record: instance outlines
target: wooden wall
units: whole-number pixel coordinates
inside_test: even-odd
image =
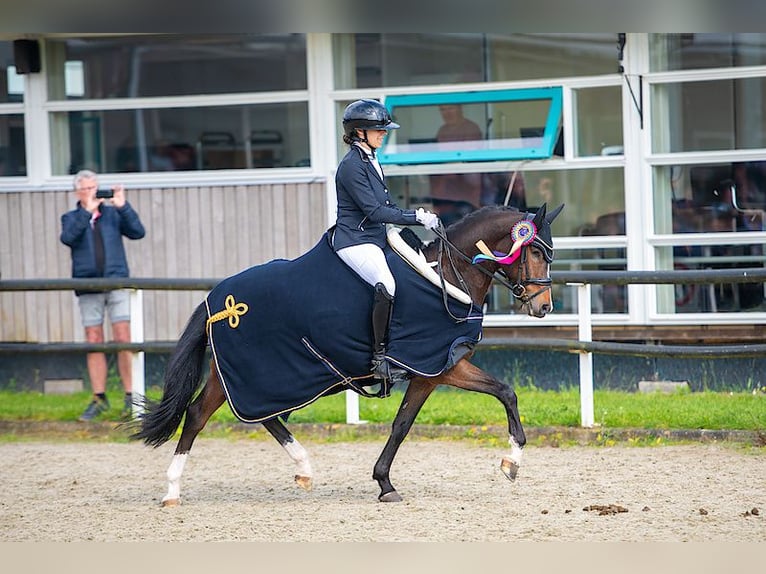
[[[315,245],[327,227],[325,183],[312,183],[143,189],[128,189],[127,198],[139,214],[146,229],[146,238],[136,241],[124,239],[132,277],[221,279],[253,265],[277,258],[295,258]],[[23,192],[0,192],[0,279],[46,279],[71,277],[71,250],[59,241],[61,215],[75,205],[76,199],[71,191],[27,191]],[[83,335],[75,295],[70,291],[0,292],[0,342],[60,342],[83,341]],[[145,340],[173,340],[177,338],[194,308],[205,296],[205,292],[163,291],[145,291],[144,296]]]

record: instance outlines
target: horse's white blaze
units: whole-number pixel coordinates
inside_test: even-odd
[[[282,446],[297,466],[297,475],[305,477],[313,477],[313,473],[308,453],[305,449],[294,437],[292,442],[288,442]]]
[[[511,447],[511,454],[507,457],[515,464],[520,466],[523,453],[523,450],[512,435],[509,440],[509,443]]]
[[[180,479],[188,456],[188,452],[183,454],[175,454],[167,471],[168,485],[168,492],[162,500],[163,503],[169,500],[176,500],[180,498]]]

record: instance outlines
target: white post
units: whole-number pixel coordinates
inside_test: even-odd
[[[579,367],[580,387],[581,426],[589,429],[594,426],[593,374],[593,358],[591,352],[583,351],[580,355]],[[592,342],[591,302],[591,284],[578,284],[578,332],[579,340],[585,342]]]
[[[355,392],[351,390],[346,390],[346,424],[359,424],[361,423],[359,415],[359,395]]]
[[[134,399],[133,412],[134,417],[142,413],[142,409],[140,405],[145,394],[145,364],[143,351],[138,351],[133,353],[132,366],[132,378],[133,384],[132,391]],[[144,343],[144,337],[143,290],[132,290],[130,300],[131,322],[130,320],[131,340],[132,343]]]

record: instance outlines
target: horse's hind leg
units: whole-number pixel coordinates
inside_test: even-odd
[[[373,474],[373,479],[377,481],[381,489],[379,500],[383,502],[398,502],[403,500],[390,481],[390,469],[394,458],[401,444],[404,440],[424,403],[438,384],[440,377],[432,379],[425,379],[417,378],[410,382],[404,397],[392,425],[392,431],[374,467]]]
[[[313,483],[313,471],[308,454],[304,447],[300,444],[278,418],[273,418],[262,423],[267,430],[279,443],[285,450],[298,467],[294,479],[297,485],[308,491],[312,489]]]
[[[211,416],[225,401],[223,390],[218,380],[215,369],[211,369],[211,373],[202,391],[187,409],[185,415],[184,426],[171,463],[167,471],[168,485],[168,491],[160,504],[164,507],[180,505],[180,479],[189,453],[195,439],[204,427]]]

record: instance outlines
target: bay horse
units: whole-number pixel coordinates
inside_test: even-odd
[[[507,286],[518,303],[532,317],[542,317],[553,310],[550,273],[553,252],[550,225],[564,205],[548,213],[544,204],[532,215],[509,207],[491,206],[475,211],[445,229],[437,228],[437,239],[423,247],[423,256],[438,269],[442,283],[458,284],[469,294],[473,304],[481,308],[492,281],[497,280]],[[203,302],[192,315],[169,360],[165,375],[163,395],[159,402],[147,402],[145,410],[135,423],[138,427],[131,437],[156,448],[174,436],[185,414],[184,426],[167,473],[168,490],[161,503],[163,507],[180,504],[180,478],[194,441],[212,415],[226,400],[226,393],[213,365],[204,387],[197,393],[202,383],[208,336],[207,332],[208,314]],[[517,405],[517,396],[513,388],[472,364],[470,351],[455,362],[454,366],[435,376],[413,376],[407,387],[386,443],[374,466],[372,477],[380,487],[379,502],[395,502],[403,500],[390,481],[390,470],[396,454],[426,400],[440,384],[494,396],[504,405],[508,421],[510,453],[502,457],[500,469],[509,480],[515,480],[526,440]],[[296,465],[295,483],[306,490],[312,488],[313,472],[308,453],[287,428],[278,415],[260,422],[285,450]],[[525,238],[511,234],[524,222],[535,233]]]

